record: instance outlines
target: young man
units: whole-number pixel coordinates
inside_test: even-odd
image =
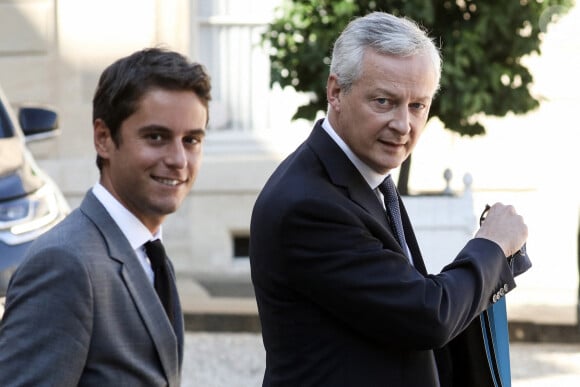
[[[441,66],[439,52],[429,37],[411,21],[378,12],[353,20],[335,43],[327,86],[328,109],[326,118],[317,123],[308,139],[282,163],[269,179],[256,202],[252,216],[250,254],[252,275],[262,326],[263,339],[267,354],[263,386],[375,386],[406,387],[467,386],[463,378],[466,371],[455,365],[447,345],[493,302],[515,287],[514,276],[506,258],[522,247],[527,237],[527,226],[511,206],[495,203],[477,234],[439,275],[428,275],[409,220],[389,176],[412,152],[425,126],[433,97],[438,89]]]
[[[0,385],[5,386],[179,386],[183,352],[183,319],[172,266],[161,251],[159,258],[152,250],[146,250],[149,242],[161,238],[161,226],[166,216],[176,211],[190,190],[200,167],[210,96],[210,79],[203,67],[174,52],[158,49],[145,49],[115,62],[102,73],[93,101],[93,130],[100,180],[86,195],[81,205],[56,227],[35,241],[26,259],[14,274],[8,291],[6,309],[0,330]]]

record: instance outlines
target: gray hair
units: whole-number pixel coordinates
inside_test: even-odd
[[[374,12],[362,17],[357,18],[350,22],[335,42],[330,67],[330,72],[336,75],[338,83],[347,93],[350,89],[353,83],[360,75],[364,52],[368,47],[380,54],[391,55],[402,57],[409,56],[424,52],[430,55],[436,75],[436,83],[438,89],[441,73],[441,59],[440,52],[426,32],[414,22],[408,19],[381,12]]]

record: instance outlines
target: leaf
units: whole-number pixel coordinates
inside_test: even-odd
[[[521,59],[527,55],[540,52],[541,38],[549,23],[553,23],[573,5],[573,0],[529,0],[507,1],[467,0],[463,1],[447,0],[436,1],[428,0],[286,0],[278,11],[279,17],[272,22],[263,36],[264,44],[271,47],[271,83],[292,87],[297,91],[314,93],[315,98],[297,109],[293,119],[313,120],[319,112],[326,110],[326,95],[325,86],[333,42],[351,19],[378,10],[413,19],[421,25],[440,42],[444,63],[441,80],[441,91],[433,103],[430,116],[439,118],[448,129],[469,136],[484,134],[485,128],[475,117],[483,115],[503,116],[509,112],[523,114],[538,107],[540,102],[528,91],[534,80],[528,69],[521,64]]]

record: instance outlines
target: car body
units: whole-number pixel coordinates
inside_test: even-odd
[[[0,319],[3,313],[5,297],[10,277],[24,257],[26,249],[32,241],[58,223],[69,213],[70,209],[61,191],[51,178],[40,169],[27,147],[27,142],[50,138],[58,134],[58,116],[54,111],[39,107],[21,107],[17,117],[0,88]]]

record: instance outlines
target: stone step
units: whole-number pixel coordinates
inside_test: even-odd
[[[229,284],[223,279],[214,283],[209,287],[217,296],[212,295],[206,286],[201,286],[198,280],[178,278],[178,283],[184,316],[186,331],[205,332],[248,332],[257,333],[261,331],[261,327],[256,302],[250,285],[237,280]],[[568,304],[536,305],[519,302],[511,304],[508,301],[508,321],[511,341],[528,342],[580,343],[580,326],[577,321],[577,305]],[[226,297],[220,294],[227,294],[227,290],[244,288],[241,296],[229,293]]]

